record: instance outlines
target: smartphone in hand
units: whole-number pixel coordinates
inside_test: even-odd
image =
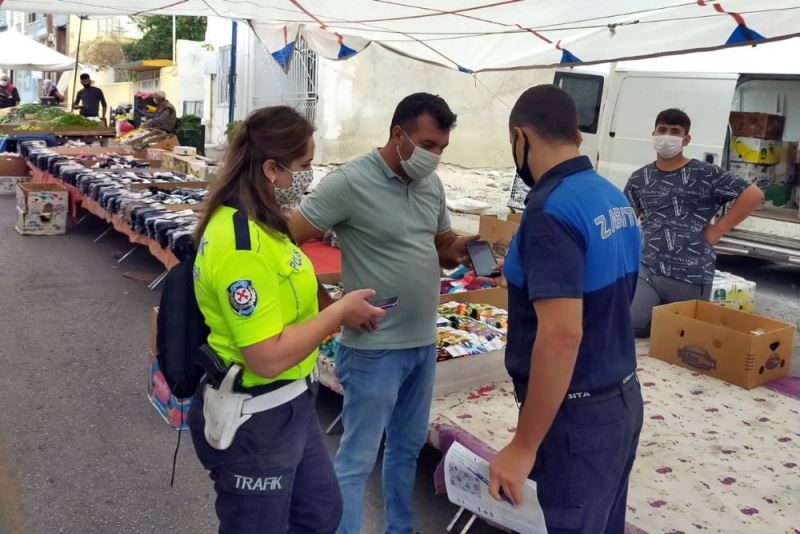
[[[498,268],[496,259],[490,244],[486,241],[476,241],[467,243],[467,250],[475,272],[479,277],[499,277],[501,273]]]

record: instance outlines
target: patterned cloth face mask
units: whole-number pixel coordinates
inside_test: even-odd
[[[286,188],[282,188],[274,184],[274,194],[276,199],[280,206],[293,206],[299,204],[303,196],[306,192],[313,180],[313,170],[292,171],[284,166],[280,166],[292,174],[292,181],[290,186]]]

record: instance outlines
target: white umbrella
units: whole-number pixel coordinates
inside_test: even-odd
[[[15,31],[0,32],[0,68],[10,70],[37,71],[63,71],[73,69],[75,65],[75,60],[26,36]]]

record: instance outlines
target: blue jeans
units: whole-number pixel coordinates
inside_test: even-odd
[[[413,529],[412,497],[418,456],[426,440],[436,365],[436,350],[434,345],[414,349],[367,351],[353,349],[342,346],[337,355],[337,374],[344,389],[343,426],[344,432],[334,464],[343,499],[343,515],[337,534],[359,534],[361,523],[365,484],[374,467],[384,430],[386,434],[382,479],[385,517],[385,533],[390,534],[409,534]]]

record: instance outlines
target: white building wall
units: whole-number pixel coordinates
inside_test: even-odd
[[[352,59],[336,62],[320,58],[319,90],[320,98],[317,117],[317,125],[319,138],[317,160],[326,163],[344,162],[385,142],[388,137],[391,118],[397,103],[406,95],[422,91],[438,94],[445,99],[458,117],[458,125],[451,135],[451,142],[443,157],[446,162],[467,167],[508,167],[512,164],[507,125],[509,112],[519,95],[527,88],[539,84],[552,82],[554,70],[546,69],[472,75],[427,64],[397,55],[377,45],[372,45]]]
[[[213,144],[223,144],[225,140],[225,131],[229,121],[229,102],[221,92],[221,84],[226,84],[228,79],[228,71],[221,71],[221,57],[231,45],[232,31],[232,24],[230,20],[213,17],[209,17],[207,22],[206,43],[208,51],[205,55],[205,72],[204,87],[206,100],[204,122],[207,128],[207,142]],[[250,64],[253,37],[247,25],[239,22],[237,32],[237,71],[234,120],[242,120],[250,110],[250,79],[253,70]]]
[[[319,96],[316,113],[317,161],[321,163],[337,163],[346,161],[384,143],[387,138],[391,117],[398,102],[412,92],[425,91],[441,95],[458,115],[458,125],[451,135],[451,144],[445,154],[444,161],[466,167],[505,167],[512,166],[507,125],[509,111],[522,91],[534,85],[553,82],[553,69],[480,74],[476,76],[422,63],[393,53],[377,45],[373,45],[353,58],[343,61],[319,60],[317,92]],[[254,109],[269,105],[292,104],[292,88],[288,78],[246,25],[239,23],[238,30],[236,117],[239,121]],[[218,83],[214,83],[211,97],[211,75],[207,75],[204,83],[206,96],[206,122],[209,142],[221,144],[225,141],[224,132],[228,122],[228,103],[219,101],[217,94]],[[230,44],[231,24],[229,20],[209,18],[206,40],[214,55]],[[213,76],[227,79],[227,73],[216,72]],[[208,62],[217,66],[215,58]]]

